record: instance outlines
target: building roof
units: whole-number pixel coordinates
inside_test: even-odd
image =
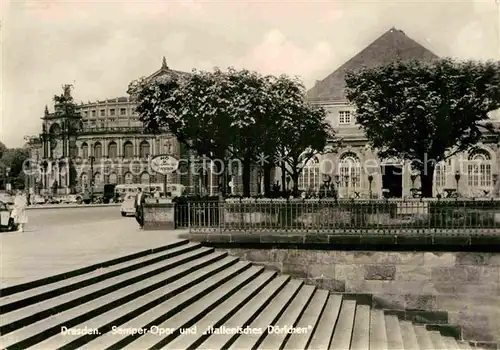
[[[345,73],[349,70],[357,70],[366,67],[373,67],[386,64],[400,60],[414,60],[431,61],[439,57],[406,35],[403,31],[393,28],[391,28],[363,50],[321,81],[317,81],[314,87],[307,92],[307,97],[312,100],[334,100],[345,101]]]
[[[175,70],[173,70],[168,67],[165,56],[163,58],[161,68],[146,78],[147,79],[151,79],[168,74],[173,75],[180,75],[180,76],[189,74],[191,73]],[[98,104],[117,103],[130,102],[130,98],[125,96],[118,97],[109,99],[95,101],[93,102],[89,101],[88,103],[80,103],[79,109],[81,107]]]
[[[163,57],[161,68],[157,71],[151,75],[146,78],[149,79],[155,78],[159,76],[170,74],[171,75],[181,75],[181,76],[189,74],[190,73],[186,72],[175,70],[170,69],[167,64],[166,59],[167,58]]]

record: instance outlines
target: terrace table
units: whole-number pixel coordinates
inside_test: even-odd
[[[451,188],[447,188],[443,190],[447,193],[446,194],[445,198],[450,198],[454,196],[454,194],[458,191],[454,188],[450,189]]]
[[[419,188],[411,188],[410,191],[413,198],[421,198],[421,189]]]

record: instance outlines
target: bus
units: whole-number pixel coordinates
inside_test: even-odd
[[[116,185],[115,189],[115,193],[122,199],[128,194],[136,194],[139,188],[146,193],[150,193],[155,191],[159,191],[162,196],[165,196],[164,185],[163,183],[153,183],[151,184],[124,184]],[[181,184],[167,184],[167,194],[172,198],[181,196],[184,194],[185,186]]]

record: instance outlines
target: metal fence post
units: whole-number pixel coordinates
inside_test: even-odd
[[[188,200],[187,207],[187,216],[188,216],[187,218],[188,228],[191,233],[191,204]]]

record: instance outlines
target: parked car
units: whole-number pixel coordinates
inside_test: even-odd
[[[60,204],[61,202],[61,198],[59,197],[51,196],[47,196],[46,199],[46,203],[51,204]]]
[[[77,194],[70,194],[72,195],[68,195],[61,197],[61,203],[68,204],[80,204],[83,202],[83,198],[81,195]]]
[[[0,201],[5,203],[9,205],[13,205],[14,203],[14,197],[11,195],[5,192],[1,193],[0,194]]]
[[[11,211],[9,208],[7,203],[0,201],[0,230],[11,231],[17,230],[17,226],[14,222],[13,218],[11,218]]]
[[[30,204],[35,205],[45,204],[46,203],[46,199],[42,196],[38,195],[35,195],[30,197]]]
[[[135,208],[134,204],[136,195],[132,193],[130,193],[125,195],[124,199],[120,207],[121,215],[124,217],[130,215],[134,215],[135,213]]]

